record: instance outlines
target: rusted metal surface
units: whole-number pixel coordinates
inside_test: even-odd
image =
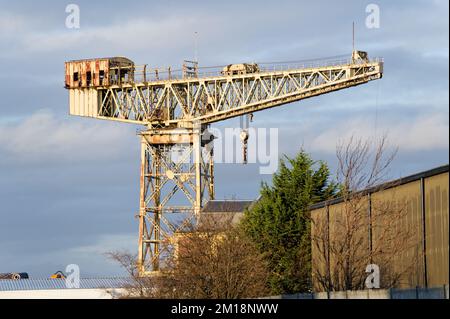
[[[258,65],[254,63],[252,64],[244,63],[240,63],[242,64],[231,64],[223,68],[222,72],[220,73],[223,75],[229,76],[236,75],[241,75],[255,73],[260,71],[260,69]]]
[[[129,59],[121,57],[115,57],[111,58],[107,58],[91,59],[70,61],[65,63],[65,86],[69,89],[108,86],[114,84],[119,84],[122,80],[128,83],[134,81],[134,63]]]
[[[193,142],[193,135],[191,134],[150,134],[145,136],[145,139],[151,144],[192,144]]]
[[[0,280],[8,280],[6,279],[15,280],[28,279],[29,277],[28,273],[27,273],[21,272],[23,273],[0,273]]]

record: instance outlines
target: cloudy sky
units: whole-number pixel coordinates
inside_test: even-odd
[[[317,159],[326,160],[335,168],[335,144],[353,135],[369,138],[387,134],[392,145],[399,147],[399,153],[392,168],[392,177],[400,177],[448,163],[449,104],[448,89],[449,82],[448,0],[386,1],[280,1],[272,2],[250,1],[74,1],[81,9],[80,29],[69,29],[65,27],[67,1],[10,1],[0,0],[0,234],[0,272],[24,271],[35,277],[45,277],[71,263],[80,265],[82,276],[109,276],[122,274],[121,269],[102,255],[107,251],[125,249],[134,252],[137,248],[137,222],[134,218],[138,208],[139,143],[136,133],[137,126],[78,118],[68,116],[68,92],[63,88],[65,60],[105,56],[127,56],[137,63],[155,66],[179,66],[182,60],[194,56],[194,32],[198,32],[198,57],[201,65],[219,65],[249,61],[287,61],[350,54],[352,46],[351,25],[355,20],[357,48],[385,58],[385,72],[383,80],[255,114],[253,126],[279,129],[279,154],[294,155],[302,146]],[[270,180],[270,176],[259,175],[258,165],[223,164],[216,167],[217,198],[256,198],[261,180]],[[380,5],[380,29],[365,28],[366,6],[371,3]],[[239,121],[231,120],[218,125],[222,128],[239,126]]]

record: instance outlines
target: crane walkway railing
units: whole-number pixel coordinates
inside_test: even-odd
[[[163,68],[152,68],[146,65],[138,65],[128,68],[121,68],[121,70],[127,71],[127,77],[122,79],[120,83],[113,84],[121,84],[142,83],[168,81],[218,77],[227,75],[222,74],[223,69],[227,65],[204,67],[199,67],[194,75],[191,73],[187,74],[181,69],[172,69],[171,67]],[[279,72],[296,70],[350,65],[361,64],[360,65],[383,62],[383,58],[377,57],[366,61],[356,61],[351,58],[327,59],[280,62],[256,63],[260,69],[258,73]]]

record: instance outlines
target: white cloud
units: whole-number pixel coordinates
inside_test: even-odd
[[[449,55],[449,50],[448,45],[446,49],[439,49],[424,52],[423,55],[424,58],[435,59],[440,59],[447,60],[447,64],[448,63]]]
[[[51,52],[57,50],[66,50],[82,48],[88,49],[95,43],[92,49],[96,49],[100,47],[104,49],[116,50],[124,47],[136,49],[142,49],[150,46],[157,47],[163,46],[167,48],[178,46],[185,30],[195,23],[195,19],[190,18],[181,19],[177,17],[173,17],[158,21],[137,19],[116,24],[94,27],[85,27],[75,30],[59,30],[51,31],[31,32],[21,39],[22,45],[27,51],[36,52]]]
[[[106,276],[126,275],[125,270],[116,262],[107,258],[106,253],[120,251],[135,253],[137,246],[137,233],[127,234],[110,234],[106,233],[97,236],[92,244],[88,245],[76,246],[75,241],[73,246],[57,249],[49,249],[44,252],[40,250],[36,253],[32,252],[22,253],[14,249],[9,249],[12,245],[9,243],[0,249],[0,259],[8,261],[11,271],[25,270],[33,277],[47,277],[58,270],[65,270],[66,265],[75,264],[79,266],[82,277],[89,277],[95,273],[97,277]],[[32,264],[29,263],[32,259]]]
[[[3,37],[12,37],[14,36],[16,32],[23,29],[26,25],[26,21],[25,17],[11,12],[0,12],[0,38]]]
[[[86,274],[95,273],[101,276],[121,275],[125,275],[125,269],[122,269],[119,263],[108,258],[107,253],[114,252],[129,252],[134,253],[137,249],[137,233],[135,234],[105,234],[99,235],[96,241],[90,245],[73,247],[69,249],[52,252],[47,253],[47,260],[56,260],[60,263],[67,264],[77,264],[80,268],[81,275],[86,277]]]
[[[121,156],[121,151],[126,144],[135,137],[132,130],[124,125],[113,124],[102,121],[95,122],[89,119],[80,120],[73,118],[58,118],[51,112],[47,110],[41,110],[19,122],[7,123],[0,123],[0,151],[3,157],[9,156],[18,161],[25,162],[58,161],[75,160],[80,161],[92,159],[106,158],[110,160]]]
[[[420,116],[413,118],[409,117],[402,120],[396,119],[390,119],[377,124],[377,135],[386,134],[391,144],[399,147],[400,151],[417,151],[440,150],[448,149],[449,145],[449,123],[446,117],[439,114],[434,114],[427,116]],[[308,142],[312,150],[334,153],[339,142],[347,140],[352,136],[357,136],[365,139],[369,139],[374,137],[375,128],[373,119],[359,117],[342,120],[338,123],[322,132]]]
[[[96,242],[90,245],[74,247],[68,251],[71,256],[82,256],[86,254],[93,255],[103,255],[106,253],[116,251],[135,251],[137,247],[137,233],[135,234],[103,234],[99,236]]]

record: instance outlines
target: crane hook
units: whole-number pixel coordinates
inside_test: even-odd
[[[248,158],[247,160],[248,147],[248,143],[249,133],[247,129],[243,129],[240,134],[240,138],[242,143],[243,149],[243,163],[244,165],[247,164]]]

